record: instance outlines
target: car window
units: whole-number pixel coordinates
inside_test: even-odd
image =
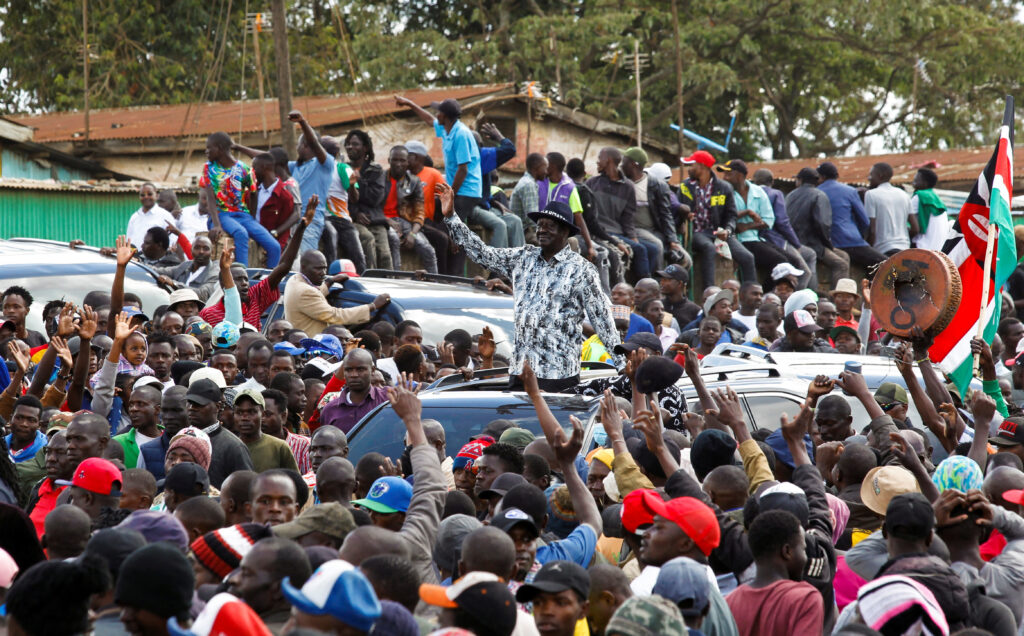
[[[461,406],[449,399],[431,406],[428,400],[423,407],[421,418],[438,420],[445,428],[447,444],[447,455],[453,457],[472,436],[480,433],[487,424],[496,419],[510,420],[518,426],[529,430],[537,436],[542,434],[535,410],[525,396],[510,395],[500,404],[485,406]],[[350,433],[350,457],[359,457],[368,452],[376,451],[392,458],[400,457],[404,449],[405,425],[388,404],[379,411],[361,422]],[[557,402],[549,401],[553,414],[564,427],[570,427],[569,415],[575,415],[586,425],[596,411],[598,402],[581,398],[558,398]]]
[[[403,311],[403,319],[412,320],[420,324],[423,334],[423,342],[432,346],[442,341],[445,335],[454,328],[461,328],[473,335],[481,333],[484,326],[490,326],[495,340],[497,353],[508,357],[512,356],[511,342],[514,331],[513,314],[511,308],[470,308],[407,309]]]
[[[113,271],[107,272],[76,274],[72,273],[52,276],[39,276],[5,279],[4,286],[19,285],[31,291],[34,298],[26,323],[28,328],[44,333],[42,311],[46,303],[51,300],[65,300],[79,305],[89,291],[98,290],[109,292],[113,282]],[[125,278],[124,292],[138,294],[142,302],[144,312],[151,314],[158,306],[167,304],[168,293],[159,288],[148,275],[138,268],[130,267]]]
[[[753,420],[751,428],[774,430],[780,428],[780,417],[784,414],[792,418],[798,415],[801,403],[796,397],[788,394],[746,393],[744,397]]]

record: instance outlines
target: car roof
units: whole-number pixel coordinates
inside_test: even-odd
[[[432,407],[443,406],[447,404],[471,407],[483,407],[504,404],[510,404],[523,402],[530,403],[531,399],[525,391],[519,391],[478,390],[480,391],[432,391],[419,394],[421,402]],[[573,394],[558,394],[544,393],[545,402],[551,405],[562,406],[587,406],[591,405],[599,400],[599,396],[585,396]]]
[[[480,308],[507,308],[512,306],[514,300],[509,295],[474,287],[468,284],[431,282],[401,278],[387,278],[371,276],[349,279],[345,286],[345,291],[364,291],[375,295],[387,293],[397,302],[407,309],[428,309],[442,307],[458,308],[468,305]]]

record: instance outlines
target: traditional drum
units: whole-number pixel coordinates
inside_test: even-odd
[[[886,331],[900,337],[909,337],[913,327],[919,326],[930,335],[938,334],[948,325],[959,306],[962,293],[961,278],[952,261],[942,252],[920,249],[908,249],[899,252],[878,266],[871,287],[871,305],[872,313]]]

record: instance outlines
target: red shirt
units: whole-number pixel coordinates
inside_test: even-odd
[[[822,596],[811,584],[801,581],[781,580],[762,588],[754,588],[748,585],[741,585],[725,598],[735,620],[740,636],[799,634],[820,634],[823,626],[824,613]]]
[[[397,218],[397,194],[396,179],[389,177],[390,181],[390,187],[385,201],[383,207],[384,216],[388,218]]]
[[[252,325],[259,331],[261,325],[261,314],[281,296],[278,288],[269,286],[269,279],[266,278],[249,287],[248,292],[249,302],[242,302],[242,310],[244,321]],[[223,298],[214,305],[209,306],[200,311],[200,316],[211,325],[215,325],[223,321],[225,316],[225,311]]]
[[[46,478],[40,485],[38,491],[38,499],[29,516],[32,521],[38,536],[40,540],[45,532],[44,523],[46,517],[56,506],[58,497],[67,486],[56,486],[53,480]]]
[[[295,202],[284,182],[279,179],[276,183],[269,198],[259,210],[258,219],[261,225],[269,231],[276,229],[290,218],[294,211]],[[291,234],[291,228],[282,233],[277,237],[282,249],[286,246]],[[252,195],[253,201],[252,209],[256,210],[258,203],[258,191]]]
[[[434,220],[435,204],[435,197],[436,185],[439,183],[445,183],[445,178],[437,169],[425,166],[416,176],[419,178],[423,185],[424,205],[424,210],[425,218]],[[490,193],[484,193],[486,196]]]

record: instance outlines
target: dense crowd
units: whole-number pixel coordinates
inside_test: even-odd
[[[224,132],[209,136],[198,204],[180,209],[173,193],[145,185],[123,236],[103,252],[118,264],[111,289],[84,290],[79,303],[33,297],[33,290],[11,285],[0,294],[0,417],[5,433],[0,461],[0,590],[9,634],[325,634],[557,636],[868,634],[1024,634],[1024,418],[1012,392],[1024,387],[1024,325],[1014,316],[1024,300],[1024,272],[1011,276],[995,341],[973,340],[981,381],[963,393],[929,362],[930,335],[918,327],[909,339],[894,338],[872,317],[869,279],[878,263],[913,244],[937,250],[950,227],[931,170],[918,172],[913,196],[890,184],[892,168],[877,163],[863,192],[840,183],[834,164],[800,170],[792,193],[775,190],[771,174],[699,151],[681,161],[689,178],[670,186],[671,171],[638,148],[603,148],[590,179],[582,160],[533,153],[510,194],[499,187],[496,169],[515,155],[515,145],[490,124],[471,132],[455,99],[435,105],[436,115],[398,98],[434,128],[443,152],[443,174],[420,141],[392,147],[386,170],[376,163],[371,138],[356,129],[340,145],[293,112],[302,132],[297,159],[236,145]],[[424,342],[421,324],[385,319],[386,293],[359,307],[333,307],[327,290],[370,269],[399,269],[403,258],[417,258],[425,271],[463,275],[468,260],[484,271],[487,288],[514,296],[511,356],[501,356],[490,327],[473,334],[456,323],[440,342]],[[887,355],[901,379],[874,387],[855,368],[810,380],[802,406],[772,422],[728,387],[711,390],[702,374],[708,356],[724,343],[776,352]],[[422,417],[421,389],[439,378],[504,367],[536,411],[527,423],[495,417],[469,438],[451,439],[442,422]],[[404,425],[404,454],[349,456],[348,435],[364,416],[385,402]],[[591,434],[579,420],[558,421],[544,397],[550,392],[595,396],[601,405]],[[132,261],[148,265],[171,292],[167,305],[147,307],[123,286]],[[29,309],[41,302],[44,334],[28,328]],[[268,271],[252,282],[245,266],[259,253]],[[265,311],[280,300],[285,315],[264,325]],[[581,377],[582,362],[610,362],[604,370]],[[714,285],[723,262],[739,275]],[[702,293],[689,292],[696,271]],[[866,271],[858,285],[850,266]]]

